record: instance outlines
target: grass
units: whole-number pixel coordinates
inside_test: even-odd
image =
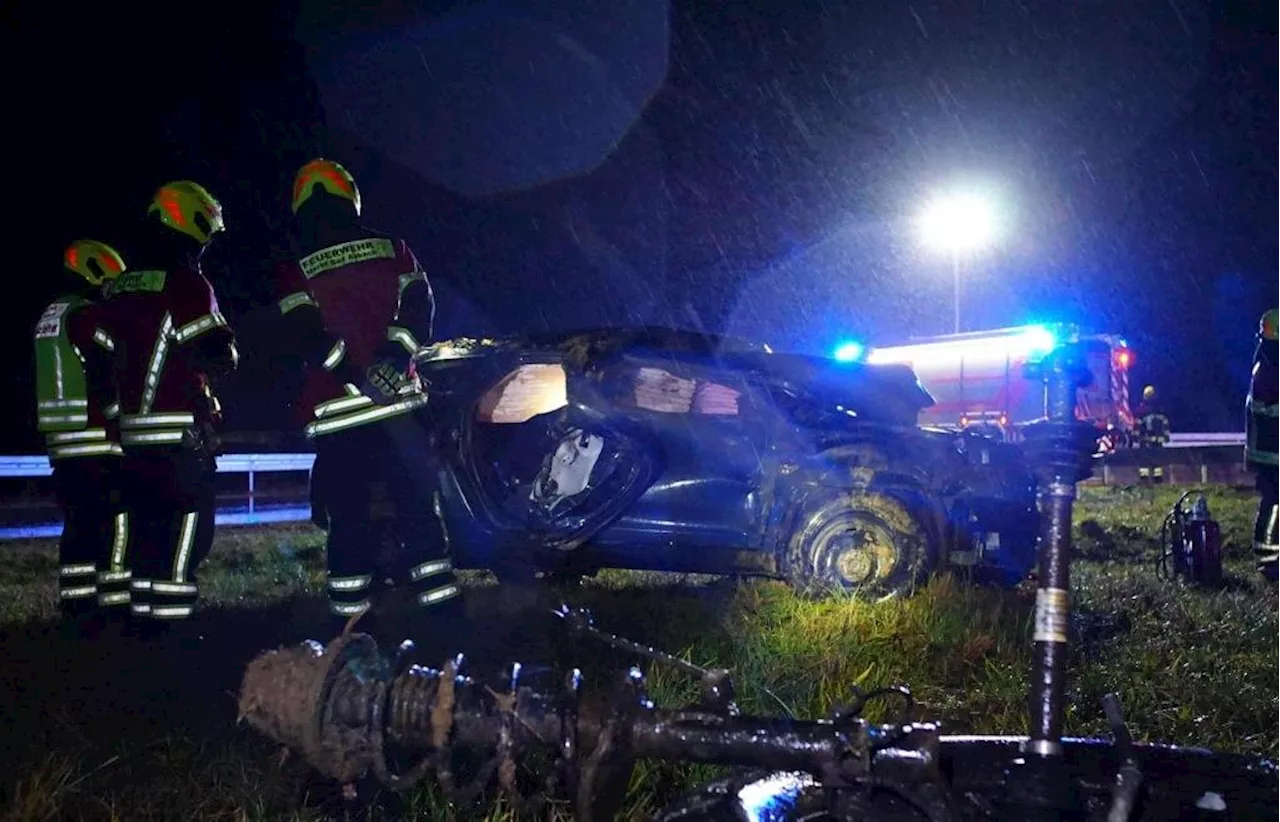
[[[323,634],[323,536],[308,525],[255,530],[224,529],[202,575],[208,639],[203,651],[166,654],[124,643],[71,644],[53,629],[55,559],[51,542],[0,547],[0,687],[9,699],[0,740],[5,757],[2,819],[160,819],[255,820],[513,818],[508,808],[449,810],[431,788],[395,800],[372,792],[345,806],[333,787],[247,728],[234,726],[234,697],[244,665],[257,650]],[[593,610],[598,625],[702,664],[732,668],[744,711],[818,718],[849,697],[851,686],[910,684],[922,718],[943,719],[947,732],[1023,733],[1033,590],[980,590],[944,576],[910,599],[873,604],[848,597],[816,601],[799,598],[781,583],[607,571],[563,595]],[[1160,524],[1175,496],[1172,490],[1089,489],[1077,508],[1068,734],[1106,734],[1099,698],[1110,689],[1120,693],[1134,737],[1274,757],[1277,753],[1277,595],[1254,574],[1248,554],[1254,496],[1224,489],[1210,493],[1211,509],[1223,528],[1229,581],[1219,592],[1190,589],[1156,578],[1153,563]],[[577,645],[559,636],[551,619],[519,607],[486,574],[469,577],[469,605],[484,630],[460,643],[481,675],[511,661],[588,660],[590,681],[607,682],[633,660],[619,653]],[[636,771],[626,803],[626,818],[642,818],[715,770],[644,761]],[[693,684],[659,667],[648,672],[651,694],[660,705],[690,699]],[[439,659],[454,645],[430,636],[427,626],[406,623],[404,629]]]

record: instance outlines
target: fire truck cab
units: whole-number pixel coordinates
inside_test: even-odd
[[[1022,326],[986,331],[911,339],[902,344],[872,348],[865,357],[868,363],[898,363],[911,365],[922,387],[934,398],[936,404],[920,412],[919,423],[923,427],[976,431],[1006,442],[1020,442],[1024,426],[1048,416],[1044,386],[1025,377],[1023,367],[1051,352],[1062,341],[1072,339],[1084,345],[1093,379],[1090,385],[1079,392],[1076,416],[1099,427],[1100,451],[1107,452],[1126,446],[1135,423],[1129,406],[1128,371],[1134,355],[1122,336],[1109,333],[1084,334],[1071,324]]]

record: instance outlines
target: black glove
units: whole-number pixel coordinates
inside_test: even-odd
[[[366,371],[365,378],[360,386],[361,393],[367,396],[379,405],[387,405],[401,398],[400,391],[410,385],[407,377],[392,365],[384,362],[373,365]]]

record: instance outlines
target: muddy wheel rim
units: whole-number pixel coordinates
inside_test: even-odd
[[[900,559],[892,530],[876,518],[856,517],[844,517],[824,528],[818,541],[820,561],[843,586],[854,587],[870,584],[884,579],[894,572]]]

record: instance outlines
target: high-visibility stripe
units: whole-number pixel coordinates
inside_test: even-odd
[[[1280,454],[1254,449],[1246,449],[1246,460],[1249,462],[1264,465],[1280,465]]]
[[[82,563],[62,566],[59,570],[60,576],[74,576],[96,574],[97,570],[94,563]]]
[[[130,604],[130,610],[132,614],[141,615],[148,615],[151,613],[152,607],[150,603],[133,601]]]
[[[193,583],[176,583],[157,580],[152,583],[151,589],[153,593],[157,594],[177,596],[190,595],[195,595],[199,592],[197,585]]]
[[[113,540],[110,558],[110,566],[113,572],[117,572],[123,567],[129,536],[129,516],[127,512],[118,512],[114,518],[113,527]],[[125,573],[131,576],[131,572],[125,571]]]
[[[100,585],[114,583],[125,582],[131,580],[132,576],[132,571],[128,570],[117,570],[115,571],[105,571],[97,573],[97,580]]]
[[[174,605],[158,606],[152,605],[149,609],[149,613],[153,618],[176,619],[189,617],[194,612],[194,606],[188,605]]]
[[[163,317],[148,365],[145,377],[145,383],[140,411],[144,414],[150,412],[158,387],[160,377],[163,371],[171,336],[173,332],[172,315],[167,311]]]
[[[102,428],[93,428],[79,431],[57,432],[52,432],[46,435],[46,442],[50,444],[103,440],[107,440],[107,431]]]
[[[401,293],[412,283],[420,280],[425,281],[426,279],[425,273],[421,271],[401,273],[398,277],[398,289]]]
[[[412,333],[412,332],[405,328],[397,326],[389,326],[387,330],[387,339],[398,343],[403,347],[411,354],[416,353],[421,347]]]
[[[93,341],[108,351],[115,351],[115,345],[114,340],[103,330],[99,328],[93,332]]]
[[[338,416],[308,424],[305,429],[306,436],[311,437],[323,435],[396,416],[424,406],[427,402],[427,396],[420,393],[386,406],[377,407],[342,416]]]
[[[119,444],[111,443],[95,443],[91,444],[56,446],[49,449],[48,455],[51,460],[92,456],[123,456],[123,451]]]
[[[348,577],[332,577],[328,579],[328,586],[331,590],[338,591],[356,591],[367,587],[372,583],[372,578],[369,574],[364,576]]]
[[[76,409],[87,408],[89,402],[84,399],[61,399],[57,400],[50,400],[40,401],[37,406],[39,410],[54,409]]]
[[[100,593],[98,596],[98,604],[101,606],[121,606],[131,604],[131,595],[129,591],[118,591],[116,592]]]
[[[310,294],[304,291],[298,291],[281,298],[278,302],[281,314],[286,314],[295,309],[304,305],[316,306],[316,302]]]
[[[410,570],[410,577],[414,582],[430,576],[448,572],[453,569],[452,563],[447,560],[439,560],[423,563],[415,567]]]
[[[136,578],[131,581],[130,586],[131,590],[142,592],[151,590],[153,582],[152,580],[144,578]]]
[[[124,431],[121,435],[121,443],[126,446],[133,445],[148,445],[179,444],[183,441],[184,431],[153,431],[144,433]]]
[[[1280,402],[1259,402],[1251,396],[1245,403],[1245,408],[1254,416],[1280,416]]]
[[[314,407],[314,414],[318,418],[360,408],[364,408],[374,405],[373,400],[359,392],[355,387],[347,384],[348,395],[343,397],[325,401],[318,404]]]
[[[184,426],[194,424],[195,419],[193,414],[188,412],[161,412],[159,413],[127,414],[122,417],[120,424],[122,429],[131,429]]]
[[[322,363],[323,368],[327,371],[332,371],[340,364],[344,357],[346,349],[346,345],[345,340],[339,339],[331,348]]]
[[[418,604],[422,606],[434,605],[452,598],[460,594],[460,588],[455,584],[451,584],[420,593],[417,598]]]
[[[182,583],[186,581],[187,570],[196,529],[197,511],[184,513],[176,553],[172,582],[177,583]],[[158,590],[162,582],[156,581],[153,586],[153,590]]]
[[[62,588],[59,592],[60,599],[79,599],[83,598],[96,597],[97,593],[97,589],[96,585],[89,585],[67,588]]]
[[[367,599],[357,603],[347,603],[332,601],[330,603],[330,609],[332,613],[343,616],[350,616],[361,613],[369,609],[371,603]]]
[[[42,427],[54,425],[67,424],[78,424],[83,425],[88,423],[88,414],[76,414],[60,414],[56,415],[48,414],[38,414],[38,425]]]
[[[187,342],[217,327],[225,327],[227,324],[225,319],[220,313],[214,312],[198,318],[180,327],[174,331],[174,339],[180,344]]]

